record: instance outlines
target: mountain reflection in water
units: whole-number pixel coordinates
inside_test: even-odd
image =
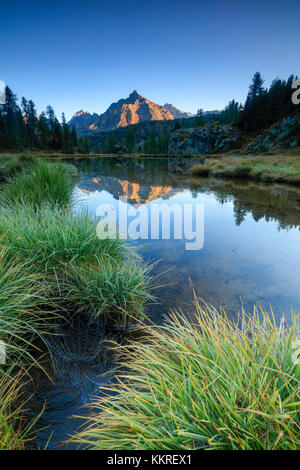
[[[300,308],[300,191],[289,186],[257,184],[245,181],[235,182],[210,179],[194,180],[189,177],[189,167],[196,162],[191,159],[135,158],[101,158],[74,162],[80,167],[81,175],[76,192],[79,202],[78,207],[85,206],[94,216],[99,205],[104,202],[118,206],[119,198],[125,196],[129,205],[148,206],[164,201],[170,204],[200,203],[204,205],[205,238],[203,250],[195,251],[185,251],[185,240],[138,240],[134,242],[141,256],[150,263],[160,260],[154,267],[153,274],[159,276],[155,282],[162,286],[154,290],[158,303],[147,307],[151,319],[158,324],[171,309],[181,309],[185,312],[193,312],[193,287],[198,296],[218,308],[222,306],[233,319],[241,309],[241,303],[249,313],[256,303],[268,308],[271,303],[277,320],[284,314],[289,322],[292,308],[297,312]],[[48,370],[52,380],[38,370],[33,383],[34,397],[30,402],[32,416],[36,416],[46,401],[47,406],[38,425],[45,428],[37,431],[36,445],[42,448],[61,448],[61,442],[77,432],[82,421],[71,416],[87,414],[92,411],[81,407],[93,400],[94,395],[104,393],[103,388],[110,381],[111,353],[107,355],[104,342],[112,334],[96,326],[92,328],[79,318],[72,327],[60,330],[65,334],[51,342],[55,371],[49,363]],[[67,448],[77,448],[76,444],[68,444]]]
[[[197,160],[184,158],[125,158],[121,157],[89,160],[80,162],[81,176],[78,186],[80,199],[95,216],[99,204],[106,202],[117,206],[120,197],[127,197],[127,203],[138,207],[164,201],[173,204],[200,203],[204,205],[205,217],[205,239],[203,249],[196,252],[184,250],[184,240],[138,240],[134,242],[143,258],[150,262],[160,260],[153,272],[160,275],[159,284],[168,285],[155,291],[159,304],[148,308],[156,322],[171,309],[191,310],[193,298],[192,286],[201,298],[217,307],[223,307],[232,315],[236,315],[242,304],[249,311],[258,303],[267,308],[271,304],[278,319],[283,314],[290,318],[291,309],[300,310],[300,232],[300,190],[289,186],[260,184],[244,181],[234,182],[207,178],[200,180],[189,177],[189,169]]]

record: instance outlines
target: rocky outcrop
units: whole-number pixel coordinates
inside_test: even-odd
[[[276,152],[284,148],[292,148],[296,147],[300,145],[300,116],[295,116],[293,117],[289,117],[277,123],[250,142],[246,149],[246,153],[261,153]]]
[[[242,143],[241,135],[238,130],[230,126],[221,126],[215,123],[210,124],[199,128],[179,129],[173,132],[170,137],[168,152],[170,156],[186,156],[201,155],[213,152],[218,152],[227,151],[232,149],[241,147]]]

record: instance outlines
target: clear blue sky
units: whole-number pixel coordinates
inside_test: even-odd
[[[277,76],[285,79],[291,73],[300,74],[300,0],[117,0],[51,0],[12,0],[0,3],[0,39],[1,51],[0,76],[19,96],[30,98],[36,103],[39,112],[49,104],[53,106],[58,117],[64,110],[68,120],[74,112],[81,109],[101,113],[113,102],[128,95],[134,89],[158,104],[169,102],[186,111],[195,112],[201,107],[206,110],[222,108],[232,97],[244,102],[250,80],[255,71],[260,71],[268,84]]]

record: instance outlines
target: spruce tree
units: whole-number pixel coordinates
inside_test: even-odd
[[[73,153],[74,148],[71,133],[68,125],[66,122],[65,115],[66,114],[62,113],[62,123],[63,143],[63,151],[66,153]]]
[[[130,127],[126,135],[126,144],[125,144],[127,147],[129,152],[131,153],[134,151],[135,147],[135,132],[133,127]]]

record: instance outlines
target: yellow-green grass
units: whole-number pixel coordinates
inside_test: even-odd
[[[65,297],[71,308],[77,312],[88,312],[93,320],[102,317],[107,325],[112,325],[120,322],[126,324],[133,319],[140,319],[145,317],[145,304],[154,300],[151,294],[151,275],[150,277],[151,266],[146,266],[136,255],[132,254],[119,262],[109,257],[105,257],[92,263],[87,263],[79,265],[74,263],[66,265],[64,270],[60,275],[60,280],[61,298]]]
[[[231,323],[223,312],[218,312],[209,306],[202,307],[197,303],[195,321],[182,315],[175,315],[162,327],[144,327],[144,339],[120,349],[126,371],[119,379],[119,383],[108,388],[106,397],[97,399],[93,406],[94,412],[82,432],[72,440],[95,450],[151,450],[236,449],[243,450],[266,449],[300,449],[300,418],[299,367],[295,359],[296,319],[290,329],[283,320],[277,326],[271,314],[255,311],[251,317],[244,316],[239,323]]]
[[[21,262],[9,256],[6,247],[0,247],[0,324],[1,360],[0,369],[0,449],[22,449],[29,436],[32,423],[25,423],[22,402],[22,385],[28,370],[34,365],[38,365],[35,358],[39,350],[33,343],[34,338],[39,336],[42,340],[45,334],[51,333],[51,325],[56,315],[55,306],[46,301],[49,287],[42,276],[32,272],[32,265],[30,261]]]
[[[39,417],[38,416],[29,423],[25,415],[24,410],[26,403],[22,397],[22,383],[24,380],[24,376],[28,380],[27,374],[22,372],[15,372],[19,365],[16,359],[5,372],[2,367],[0,370],[0,450],[24,450],[27,442],[33,439],[32,429]]]
[[[191,171],[192,175],[198,177],[210,176],[226,178],[252,179],[257,181],[272,182],[279,182],[300,185],[300,157],[289,155],[287,156],[274,156],[248,157],[233,157],[211,158],[207,158],[204,164],[195,165]]]
[[[24,166],[28,166],[32,163],[33,159],[32,157],[25,157],[22,155],[14,155],[2,154],[0,157],[0,182],[4,182],[9,178],[15,175],[22,170]]]

